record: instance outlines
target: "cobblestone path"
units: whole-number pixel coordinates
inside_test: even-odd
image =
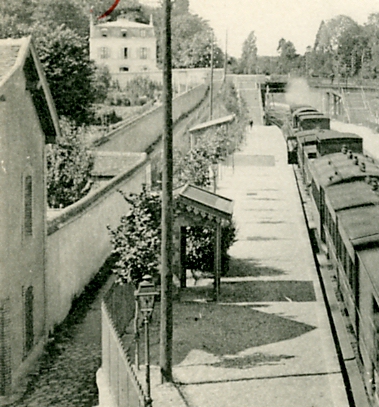
[[[96,373],[101,363],[101,314],[100,309],[102,296],[109,286],[110,281],[109,274],[109,265],[105,264],[100,274],[90,285],[76,302],[71,313],[56,331],[54,336],[47,345],[44,353],[35,372],[31,373],[27,391],[23,397],[10,406],[15,407],[50,407],[54,406],[65,407],[92,407],[98,405],[98,393],[96,383]]]

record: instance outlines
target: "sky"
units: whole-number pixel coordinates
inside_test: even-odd
[[[366,23],[369,13],[379,12],[379,0],[190,0],[190,11],[204,18],[214,30],[220,47],[224,50],[227,42],[228,54],[238,58],[241,56],[243,42],[248,36],[250,32],[254,31],[257,38],[258,55],[278,55],[276,51],[280,38],[293,42],[298,53],[303,54],[308,45],[313,46],[316,34],[322,20],[328,20],[341,14],[349,16],[360,24]]]

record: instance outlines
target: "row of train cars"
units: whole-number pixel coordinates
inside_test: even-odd
[[[281,128],[287,144],[288,163],[297,165],[303,181],[309,193],[313,215],[314,227],[319,243],[319,248],[323,248],[336,273],[338,293],[342,299],[356,341],[357,353],[367,393],[373,405],[379,405],[379,164],[364,152],[363,140],[358,134],[338,132],[330,129],[330,119],[311,106],[277,104],[268,106],[265,113],[266,124],[276,124]]]

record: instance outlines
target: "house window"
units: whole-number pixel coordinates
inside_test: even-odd
[[[26,292],[23,288],[24,310],[24,356],[26,357],[33,347],[34,341],[34,331],[33,308],[33,304],[34,298],[33,291],[33,287],[29,286],[26,290]]]
[[[122,72],[128,72],[129,71],[129,67],[125,66],[123,66],[119,68],[119,71]]]
[[[32,236],[33,232],[33,196],[32,181],[32,177],[29,175],[25,177],[24,188],[24,234],[27,236]]]
[[[122,37],[127,37],[127,30],[126,29],[122,29],[121,32]]]
[[[123,55],[124,59],[127,59],[128,57],[128,49],[126,46],[123,50]]]
[[[105,59],[109,57],[109,49],[106,47],[102,47],[99,49],[100,57],[101,59]]]
[[[104,28],[102,30],[101,28],[101,33],[103,37],[107,37],[108,35],[108,30]]]
[[[147,59],[147,48],[142,47],[140,50],[140,58],[143,59]]]
[[[146,37],[146,30],[145,29],[141,29],[140,32],[140,36],[142,37]]]

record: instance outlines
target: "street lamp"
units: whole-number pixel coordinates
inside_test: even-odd
[[[213,193],[216,193],[217,189],[217,185],[218,169],[218,164],[215,160],[213,163],[212,161],[211,167],[213,183]]]
[[[145,331],[145,354],[146,376],[147,405],[150,406],[152,403],[151,395],[150,376],[150,360],[149,337],[149,321],[151,317],[153,310],[154,306],[155,298],[158,294],[156,290],[155,286],[150,275],[145,275],[139,285],[138,290],[134,294],[139,306],[139,310],[142,314],[144,323]]]

